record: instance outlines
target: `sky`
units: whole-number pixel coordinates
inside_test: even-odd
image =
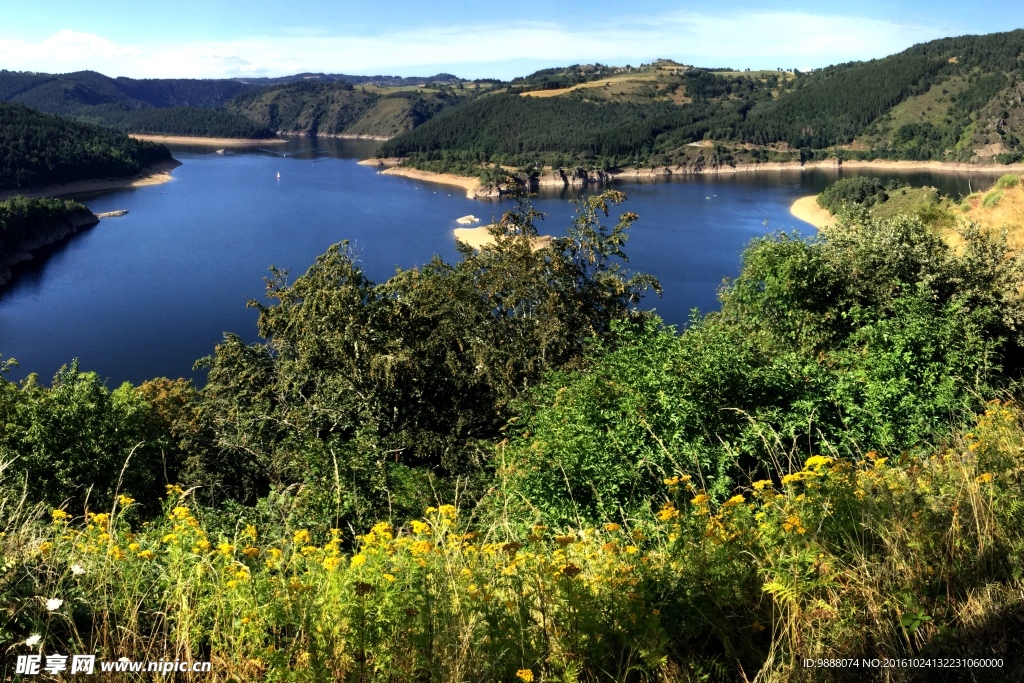
[[[918,43],[947,36],[1005,31],[1024,27],[1024,3],[1017,0],[973,0],[967,13],[961,0],[859,0],[855,4],[811,0],[769,3],[744,0],[721,3],[680,1],[630,0],[471,2],[444,0],[249,0],[241,3],[212,0],[88,0],[0,0],[0,69],[61,73],[89,69],[112,76],[202,78],[288,75],[303,72],[414,76],[449,72],[465,78],[512,78],[542,68],[580,63],[638,64],[662,58],[708,67],[805,69],[886,56]]]

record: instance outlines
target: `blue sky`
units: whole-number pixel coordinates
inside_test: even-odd
[[[587,2],[472,2],[388,0],[343,1],[315,0],[253,0],[246,2],[175,0],[160,2],[81,0],[0,0],[0,69],[57,72],[92,69],[114,76],[151,77],[206,77],[273,76],[308,71],[361,74],[427,75],[445,70],[466,77],[511,78],[543,67],[598,61],[609,64],[636,64],[662,57],[704,66],[729,66],[737,68],[817,67],[839,62],[885,56],[919,42],[946,36],[1024,28],[1024,3],[1014,0],[979,0],[966,4],[949,0],[861,0],[855,3],[792,2],[768,3],[743,0],[728,3],[591,0]]]

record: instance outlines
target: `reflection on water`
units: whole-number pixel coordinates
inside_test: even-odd
[[[263,277],[272,263],[299,275],[334,242],[351,240],[369,277],[380,282],[401,269],[423,264],[436,254],[452,262],[458,258],[452,234],[457,217],[472,213],[486,219],[504,212],[510,203],[470,201],[456,188],[379,175],[355,161],[373,154],[377,143],[358,140],[292,138],[285,144],[225,149],[223,155],[208,147],[174,147],[175,156],[182,161],[171,183],[84,197],[94,212],[129,209],[127,216],[109,219],[51,249],[19,271],[12,284],[0,292],[0,356],[19,360],[13,379],[34,371],[48,380],[60,366],[75,357],[113,384],[161,375],[203,377],[190,368],[230,331],[256,342],[255,313],[245,302],[264,296]],[[616,185],[630,196],[626,208],[641,215],[627,246],[629,268],[657,275],[665,289],[664,298],[645,301],[670,323],[685,324],[691,309],[713,310],[721,281],[738,273],[743,245],[773,229],[814,229],[789,215],[788,206],[798,197],[819,191],[837,175],[817,171],[731,174]],[[540,231],[563,235],[573,216],[568,201],[581,193],[566,191],[538,196],[534,205],[549,216]],[[978,176],[918,173],[898,175],[915,184],[930,184],[955,197],[978,185]]]

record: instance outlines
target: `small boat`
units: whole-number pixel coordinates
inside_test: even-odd
[[[220,149],[215,151],[216,154],[223,155],[225,154],[225,149]]]
[[[277,172],[276,177],[277,180],[280,180],[281,176],[280,172]]]

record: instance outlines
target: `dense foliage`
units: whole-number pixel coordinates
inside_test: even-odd
[[[0,162],[0,189],[15,189],[101,177],[126,177],[137,174],[147,166],[170,158],[170,151],[164,146],[132,139],[121,133],[86,124],[72,122],[61,117],[37,113],[23,106],[0,103],[0,150],[4,150]]]
[[[192,107],[155,108],[133,110],[109,109],[98,115],[97,122],[125,132],[134,133],[186,136],[239,138],[270,138],[275,136],[275,131],[250,119],[243,116],[222,111]]]
[[[0,646],[98,652],[109,661],[146,652],[217,662],[215,680],[272,678],[286,672],[296,680],[488,680],[729,681],[761,671],[772,680],[802,680],[801,657],[988,656],[1004,658],[1002,668],[974,672],[995,682],[1023,670],[1018,639],[1004,637],[1021,613],[1023,415],[995,398],[1015,389],[1024,316],[1021,264],[1000,238],[966,228],[954,250],[917,219],[868,220],[858,211],[817,239],[781,234],[758,239],[745,252],[742,273],[721,291],[722,308],[677,331],[635,308],[648,280],[619,268],[633,213],[606,227],[601,220],[624,197],[610,192],[580,203],[570,236],[533,251],[537,214],[522,204],[494,227],[495,245],[370,283],[344,245],[336,245],[293,283],[279,271],[267,283],[274,305],[257,305],[263,344],[246,344],[231,335],[213,352],[207,386],[160,380],[108,390],[96,375],[65,367],[51,384],[0,382]],[[837,668],[814,680],[865,680]],[[928,680],[907,668],[891,680]]]
[[[844,206],[855,205],[868,207],[888,201],[890,192],[900,187],[899,181],[891,181],[883,186],[881,179],[863,176],[854,177],[841,179],[831,185],[818,195],[817,200],[818,205],[837,215]]]

